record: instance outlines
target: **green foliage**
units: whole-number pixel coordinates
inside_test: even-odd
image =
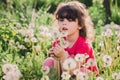
[[[45,58],[48,57],[48,50],[51,46],[51,36],[49,36],[50,31],[52,26],[52,20],[53,14],[48,13],[46,12],[50,12],[52,13],[55,9],[59,2],[66,1],[71,1],[69,0],[56,0],[58,1],[50,0],[0,0],[1,5],[0,6],[0,79],[2,80],[2,78],[4,74],[2,70],[2,65],[9,63],[16,64],[19,68],[23,76],[20,80],[40,80],[41,76],[43,75],[41,71],[40,71],[43,64]],[[90,14],[94,23],[95,23],[96,33],[97,35],[95,39],[94,46],[95,54],[100,73],[102,77],[107,78],[110,80],[112,79],[112,73],[120,71],[120,58],[119,60],[120,53],[119,49],[120,43],[118,43],[119,39],[119,30],[116,34],[116,31],[112,30],[113,31],[113,35],[109,36],[111,37],[101,35],[102,31],[102,27],[105,23],[105,11],[101,1],[97,0],[93,0],[93,5],[88,8]],[[117,0],[115,0],[115,5],[111,3],[111,8],[112,14],[111,18],[114,22],[119,24],[120,22],[119,18],[120,10],[118,6]],[[103,64],[102,59],[105,54],[112,56],[113,60],[113,64],[109,67],[103,67]],[[55,75],[51,74],[56,72],[52,68],[50,74],[52,75],[49,76],[51,80],[54,80]],[[95,79],[96,79],[95,75],[90,74],[90,79],[94,78]],[[100,42],[102,41],[104,45],[103,46],[99,46]],[[113,27],[112,23],[110,27]],[[76,80],[74,79],[70,78],[72,79],[70,80]],[[83,1],[84,2],[83,0],[79,0],[79,1]],[[2,2],[5,1],[7,2]],[[99,53],[101,54],[96,54]]]
[[[92,6],[92,0],[78,0],[83,3],[88,7]]]
[[[0,68],[2,69],[2,65],[6,64],[7,63],[17,64],[17,65],[20,69],[21,72],[23,76],[22,76],[21,80],[35,79],[36,80],[41,78],[42,74],[40,70],[42,65],[43,65],[44,58],[48,56],[48,50],[51,45],[51,41],[50,43],[51,37],[45,36],[45,34],[40,34],[44,31],[40,28],[42,28],[42,26],[37,26],[30,29],[28,27],[30,26],[25,27],[21,27],[21,28],[16,25],[17,23],[13,21],[9,22],[11,21],[5,20],[1,20],[0,31],[1,36],[0,37]],[[1,72],[2,70],[0,70],[0,76],[1,78],[4,74],[5,73]],[[27,43],[25,40],[26,38],[28,41]],[[5,24],[6,23],[8,24]],[[44,27],[45,29],[45,26]]]
[[[0,29],[0,35],[1,33],[0,40],[1,44],[2,42],[1,46],[2,50],[0,51],[3,51],[8,49],[8,42],[9,44],[8,40],[13,40],[15,37],[17,33],[16,29],[15,31],[14,23],[9,23],[4,21],[6,20],[1,20],[0,24],[1,22]],[[4,24],[5,23],[7,24]]]
[[[93,5],[92,6],[88,8],[89,13],[95,25],[95,28],[97,28],[103,25],[104,25],[105,21],[106,21],[105,10],[102,4],[102,1],[94,0],[93,1]],[[100,23],[100,24],[99,25],[99,23]]]
[[[45,24],[49,25],[53,25],[51,23],[53,22],[51,22],[52,20],[52,15],[45,12],[47,11],[45,7],[44,8],[43,10],[42,7],[39,7],[38,11],[37,9],[36,11],[36,7],[33,7],[37,5],[37,3],[41,3],[36,1],[38,0],[33,1],[35,0],[29,0],[31,1],[27,0],[21,0],[23,1],[15,0],[9,0],[11,1],[6,3],[6,4],[1,1],[2,6],[1,4],[0,7],[0,14],[1,18],[4,18],[8,20],[9,21],[11,21],[11,19],[17,22],[17,23],[19,22],[21,26],[25,26],[24,27],[32,23],[30,22],[33,21],[35,21],[33,22],[37,25],[47,25]],[[34,20],[33,19],[34,17]]]
[[[113,21],[118,24],[120,24],[120,7],[118,5],[118,0],[115,0],[115,4],[113,4],[113,0],[109,0],[111,1],[110,7],[111,11],[111,17],[112,21]]]
[[[105,26],[107,27],[103,27],[103,30],[102,28],[101,34],[96,36],[94,49],[96,54],[96,57],[100,71],[100,74],[105,76],[104,74],[106,74],[106,76],[110,75],[113,72],[119,71],[119,67],[120,65],[116,65],[118,64],[120,60],[119,57],[120,53],[119,49],[120,45],[119,42],[120,44],[119,40],[120,40],[119,34],[118,34],[120,30],[119,25],[117,28],[116,25],[111,23],[111,24]],[[112,65],[109,67],[103,67],[103,62],[100,61],[102,60],[104,55],[106,55],[106,54],[111,56],[113,61]]]

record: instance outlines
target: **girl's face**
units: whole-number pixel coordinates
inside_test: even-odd
[[[61,33],[63,31],[68,32],[68,36],[71,35],[75,34],[76,32],[79,33],[79,31],[81,28],[78,24],[78,20],[77,18],[74,22],[72,19],[70,19],[62,18],[64,19],[60,18],[58,20],[59,29]]]

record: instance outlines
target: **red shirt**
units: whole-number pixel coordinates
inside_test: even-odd
[[[87,53],[89,56],[86,60],[87,63],[87,60],[91,58],[94,59],[95,59],[93,50],[92,45],[87,42],[86,39],[80,36],[79,36],[77,40],[71,48],[65,48],[65,52],[66,50],[68,52],[70,56],[74,57],[75,55],[79,53],[79,54],[83,54]],[[90,70],[98,73],[98,69],[97,65],[95,66],[87,68]],[[56,43],[54,43],[53,45],[54,47]]]

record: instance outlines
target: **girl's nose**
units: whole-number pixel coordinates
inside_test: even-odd
[[[63,25],[66,25],[67,23],[67,19],[63,19]]]

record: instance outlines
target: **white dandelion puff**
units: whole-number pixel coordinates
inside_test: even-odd
[[[4,66],[3,64],[2,70],[3,68],[3,72],[6,74],[3,76],[3,79],[8,80],[19,80],[22,76],[22,75],[17,66],[18,65],[6,64]]]
[[[37,40],[35,37],[32,37],[31,39],[31,43],[32,42],[34,43],[38,41]]]
[[[69,74],[68,73],[68,72],[63,72],[61,76],[63,80],[70,80],[68,79],[72,76]]]
[[[112,63],[110,62],[104,62],[103,65],[103,67],[107,67],[111,66]]]
[[[82,72],[79,72],[78,76],[78,80],[88,80],[89,78],[89,77],[86,73]]]
[[[60,32],[60,37],[67,37],[68,33],[67,31],[64,31]]]
[[[54,41],[59,40],[60,34],[60,33],[57,29],[53,31],[52,36]]]
[[[88,58],[87,65],[91,66],[95,66],[96,65],[96,61],[94,59],[90,58],[89,60]]]
[[[60,38],[60,46],[64,47],[62,48],[67,48],[69,44],[64,38]]]
[[[112,57],[109,55],[104,55],[103,57],[103,61],[106,62],[112,62]]]
[[[46,73],[44,74],[48,74],[50,72],[50,68],[48,66],[44,66],[43,68],[42,66],[41,72]]]
[[[46,74],[46,76],[44,76],[40,79],[43,80],[49,80],[49,78]]]
[[[66,59],[63,63],[63,68],[66,70],[70,70],[75,68],[76,66],[76,62],[73,58],[70,58]]]
[[[120,72],[118,73],[116,72],[112,74],[112,78],[116,80],[119,80],[120,78]]]
[[[14,71],[14,68],[12,64],[4,64],[2,67],[2,71],[6,74],[11,71]]]
[[[28,38],[24,38],[25,43],[26,42],[30,42],[30,41]]]
[[[34,46],[34,49],[37,51],[35,52],[39,52],[41,49],[42,48],[38,45],[35,45],[37,46]]]
[[[73,72],[74,75],[78,75],[80,71],[80,69],[75,69]]]
[[[96,80],[105,80],[101,77],[97,77]]]
[[[102,66],[106,67],[110,66],[112,63],[112,57],[108,55],[104,55],[103,58],[104,65]]]
[[[83,62],[84,60],[84,54],[76,54],[75,59],[75,60],[79,62]]]
[[[118,73],[114,72],[116,73],[112,73],[112,77],[113,79],[117,79]]]

